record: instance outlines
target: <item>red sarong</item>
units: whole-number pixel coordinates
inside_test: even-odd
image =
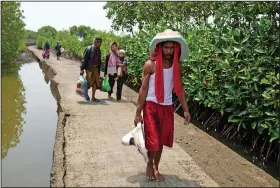
[[[144,127],[145,137],[145,145],[147,150],[150,151],[158,151],[160,150],[162,145],[164,145],[171,148],[173,146],[174,130],[174,114],[173,105],[161,105],[154,102],[148,101],[146,101],[144,105],[143,112]]]

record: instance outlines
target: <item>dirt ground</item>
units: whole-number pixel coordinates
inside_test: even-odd
[[[183,119],[179,116],[175,114],[175,141],[184,151],[188,153],[199,166],[205,172],[222,187],[280,187],[278,180],[277,180],[263,170],[258,167],[245,159],[241,156],[220,142],[192,124],[185,125]],[[123,90],[123,94],[128,100],[134,104],[136,104],[138,95],[136,92],[125,86]]]
[[[97,91],[97,97],[101,100],[100,104],[83,102],[74,92],[77,78],[79,71],[79,64],[74,61],[62,58],[59,62],[52,55],[46,64],[49,73],[55,75],[51,82],[51,87],[59,105],[59,116],[51,177],[51,187],[63,186],[67,187],[78,186],[130,186],[144,187],[148,186],[161,187],[173,186],[186,187],[196,187],[203,186],[210,187],[225,186],[229,187],[233,186],[238,187],[279,187],[278,181],[265,172],[237,154],[209,135],[191,124],[185,125],[183,119],[175,114],[175,141],[173,149],[165,149],[163,155],[161,169],[166,177],[166,181],[162,183],[148,182],[143,174],[145,165],[141,156],[136,152],[134,147],[125,147],[121,145],[121,137],[130,130],[136,107],[134,105],[137,99],[137,93],[125,86],[123,90],[124,101],[120,102],[107,99],[107,93]],[[41,52],[34,47],[28,47],[37,57],[41,58]]]

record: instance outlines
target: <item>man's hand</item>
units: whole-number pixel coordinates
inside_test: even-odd
[[[81,70],[80,73],[80,75],[83,75],[84,74],[84,70]]]
[[[184,111],[184,117],[185,121],[190,122],[191,118],[191,116],[189,112],[190,111],[186,111],[185,113]]]
[[[134,121],[135,128],[140,121],[141,123],[143,119],[141,115],[141,114],[136,114]]]

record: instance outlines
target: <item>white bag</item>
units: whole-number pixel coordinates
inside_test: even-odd
[[[146,163],[149,162],[148,153],[148,152],[145,146],[145,139],[144,135],[143,126],[141,122],[139,122],[135,128],[124,136],[122,139],[122,141],[123,145],[128,146],[130,146],[130,140],[133,136],[135,145],[138,150],[140,154],[142,154],[144,159]]]
[[[87,95],[88,91],[87,86],[87,81],[83,75],[80,75],[77,80],[76,90],[76,94],[86,99],[87,99]]]

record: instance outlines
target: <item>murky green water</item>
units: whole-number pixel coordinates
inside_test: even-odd
[[[15,186],[41,186],[50,187],[50,177],[57,122],[57,105],[55,100],[51,93],[50,84],[45,78],[37,62],[33,62],[31,63],[23,64],[20,71],[12,75],[2,77],[2,132],[1,130],[2,138],[2,186]]]

